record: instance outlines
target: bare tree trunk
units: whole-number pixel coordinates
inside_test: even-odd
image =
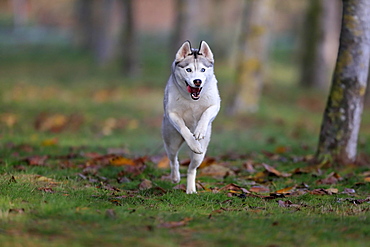
[[[370,59],[370,1],[366,0],[343,0],[343,11],[342,24],[340,38],[340,44],[336,66],[333,76],[331,88],[323,118],[318,148],[316,156],[319,161],[334,161],[341,165],[349,164],[355,161],[357,150],[357,143],[363,107],[364,96],[366,91],[366,85],[368,77],[368,71]]]
[[[172,49],[172,53],[175,53],[179,48],[182,43],[187,40],[194,42],[195,34],[195,30],[194,25],[196,22],[196,13],[198,4],[199,4],[197,0],[176,0],[175,9],[177,14],[174,27],[173,35],[171,43]]]
[[[112,22],[115,0],[99,0],[95,2],[96,6],[94,6],[96,11],[95,22],[96,23],[94,33],[94,50],[95,58],[97,62],[100,66],[103,66],[110,62],[113,57],[114,53],[114,45],[115,41],[114,36],[112,30]]]
[[[121,52],[122,53],[121,57],[122,57],[123,72],[130,77],[134,77],[138,75],[139,71],[139,65],[138,63],[139,59],[137,31],[135,25],[135,19],[133,5],[133,0],[123,0],[124,21],[122,34],[121,33],[122,45],[123,48]]]
[[[78,0],[76,3],[75,7],[75,11],[77,22],[77,31],[76,29],[77,44],[84,49],[90,50],[93,49],[94,45],[93,36],[94,31],[93,16],[93,0]]]
[[[325,1],[319,0],[311,0],[306,16],[304,26],[302,43],[302,60],[300,84],[305,87],[316,88],[327,88],[329,77],[329,70],[334,62],[331,57],[335,48],[337,52],[337,45],[333,45],[333,44],[339,35],[339,17],[338,19],[339,11],[339,0],[333,0]],[[331,37],[336,36],[334,39]]]
[[[263,81],[265,77],[265,69],[268,52],[269,28],[271,12],[273,1],[271,0],[248,0],[246,3],[243,13],[242,28],[239,41],[239,51],[237,61],[237,68],[235,82],[234,98],[231,103],[228,113],[233,115],[238,114],[243,114],[249,112],[254,112],[258,110]]]

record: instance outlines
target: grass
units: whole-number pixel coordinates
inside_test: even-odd
[[[214,132],[208,154],[217,163],[199,170],[198,179],[201,187],[197,195],[187,195],[166,179],[170,169],[158,167],[164,154],[160,133],[163,89],[168,73],[163,63],[153,65],[153,57],[145,57],[142,78],[128,79],[122,76],[114,65],[99,69],[89,60],[89,55],[71,50],[25,49],[15,53],[4,50],[5,58],[0,61],[2,82],[0,86],[0,246],[307,246],[366,246],[370,239],[370,218],[368,161],[370,132],[369,108],[365,111],[358,152],[364,156],[360,166],[321,169],[311,168],[299,173],[292,171],[306,167],[305,161],[314,153],[326,94],[319,92],[302,90],[292,85],[296,76],[295,68],[280,62],[272,66],[271,82],[266,85],[259,112],[247,116],[232,118],[221,112],[214,124]],[[223,99],[228,98],[231,76],[230,71],[217,64],[216,71]],[[111,163],[109,153],[114,153],[132,162],[133,166]],[[267,164],[277,169],[278,173],[268,172],[262,164]],[[290,193],[276,193],[287,187],[293,187]],[[237,187],[220,189],[234,183]],[[183,152],[180,159],[187,159],[187,154]],[[141,185],[142,181],[150,181],[150,185]],[[186,166],[182,166],[182,174],[186,174]],[[284,178],[281,172],[292,173]],[[255,171],[248,169],[248,162]]]

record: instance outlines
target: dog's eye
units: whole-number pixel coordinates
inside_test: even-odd
[[[205,72],[205,68],[203,68],[202,67],[201,72]]]
[[[192,69],[188,68],[185,70],[188,72],[192,72]]]

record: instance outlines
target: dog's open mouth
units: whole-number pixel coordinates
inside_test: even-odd
[[[194,100],[198,100],[200,97],[200,93],[202,89],[202,87],[192,87],[187,83],[186,82],[187,88],[187,90],[190,94],[192,99]]]

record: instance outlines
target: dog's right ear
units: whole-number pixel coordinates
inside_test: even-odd
[[[192,54],[191,45],[190,41],[186,40],[179,49],[176,54],[175,61],[177,63],[181,61],[187,56]]]

